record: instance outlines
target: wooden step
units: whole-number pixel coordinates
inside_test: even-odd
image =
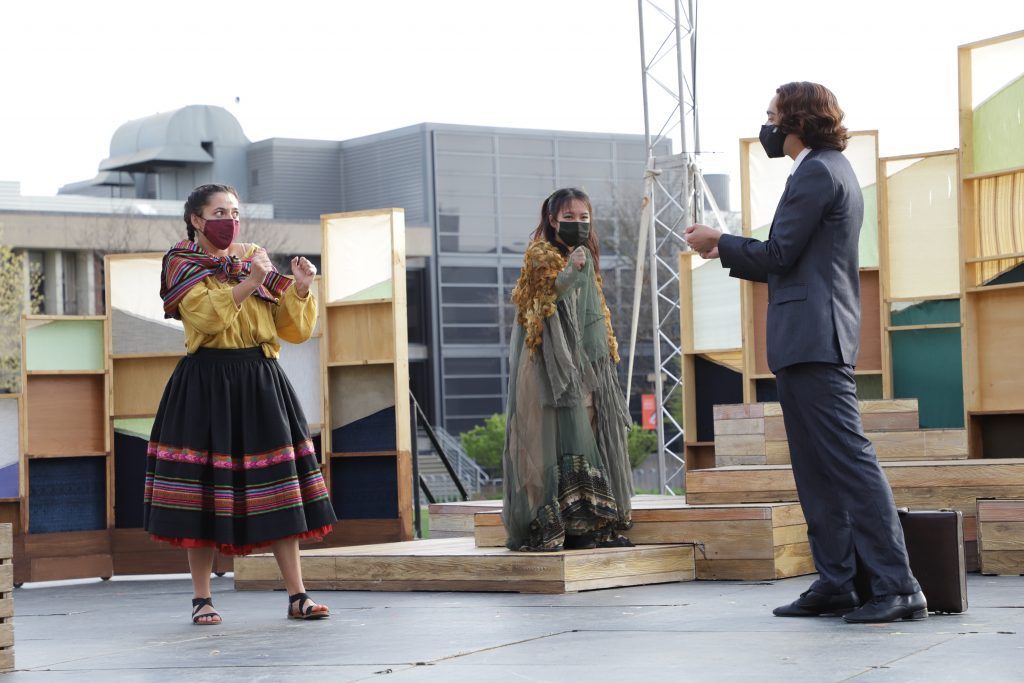
[[[300,551],[305,588],[315,590],[432,591],[483,591],[541,593],[559,593],[661,583],[692,581],[695,575],[694,546],[685,544],[659,545],[543,553],[513,552],[503,548],[477,548],[472,538],[452,538]],[[235,558],[235,588],[241,590],[278,590],[285,587],[276,563],[271,553]]]
[[[1024,575],[1024,499],[986,499],[977,501],[977,534],[981,573],[992,575]]]
[[[865,432],[874,446],[879,461],[942,460],[958,460],[967,459],[968,451],[966,429],[915,429],[913,430]],[[770,439],[765,435],[729,435],[715,436],[716,466],[790,464],[789,446],[783,433],[782,440]]]
[[[915,509],[956,509],[963,512],[968,569],[973,571],[978,565],[976,526],[976,503],[979,498],[1024,498],[1024,459],[971,459],[952,461],[886,462],[880,463],[892,488],[897,506]],[[697,505],[796,501],[797,497],[790,465],[764,465],[731,467],[696,470],[687,473],[687,500]]]
[[[815,569],[807,540],[806,526],[799,505],[795,503],[718,506],[696,506],[687,504],[681,497],[638,496],[633,499],[633,528],[623,533],[637,544],[692,543],[696,545],[696,578],[702,579],[772,580],[813,573]],[[499,511],[478,512],[475,517],[475,537],[478,547],[504,546],[505,532]]]
[[[474,533],[474,515],[479,512],[501,510],[503,501],[499,500],[468,501],[447,503],[434,503],[429,505],[429,539],[464,537],[472,537]]]
[[[715,434],[747,434],[758,433],[770,435],[771,438],[785,438],[785,429],[781,404],[776,402],[763,403],[721,404],[713,406],[713,417],[715,424]],[[891,400],[864,400],[858,402],[865,431],[881,431],[915,429],[919,427],[918,404],[917,399],[893,399]]]

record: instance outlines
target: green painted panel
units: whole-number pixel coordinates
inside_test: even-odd
[[[864,204],[864,216],[859,241],[859,264],[860,268],[879,267],[877,195],[877,186],[873,184],[862,188]]]
[[[27,329],[26,352],[26,370],[102,370],[104,366],[104,341],[103,320],[58,320]]]
[[[388,279],[346,297],[341,300],[346,302],[372,300],[381,299],[391,299],[393,295],[392,279]]]
[[[859,400],[877,400],[883,398],[882,375],[856,375],[855,379],[857,387],[857,396]]]
[[[891,333],[893,389],[895,398],[918,398],[920,426],[924,428],[962,428],[964,424],[964,407],[962,377],[961,336],[959,328],[895,331]]]
[[[923,301],[909,306],[898,311],[892,311],[891,318],[891,326],[903,326],[933,324],[960,323],[960,299],[945,300]]]
[[[974,154],[974,173],[982,173],[1024,166],[1024,78],[1024,73],[974,109],[973,130]]]
[[[861,268],[878,267],[879,263],[877,206],[877,192],[875,184],[862,188],[864,200],[864,216],[859,241],[859,264]],[[752,230],[751,237],[763,241],[767,241],[771,225],[765,225]]]
[[[155,418],[128,418],[124,419],[114,419],[114,431],[140,438],[148,442],[151,436]]]

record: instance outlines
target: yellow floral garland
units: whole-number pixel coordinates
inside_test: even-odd
[[[512,302],[518,308],[517,319],[526,331],[526,345],[531,355],[542,343],[543,321],[556,313],[556,302],[555,281],[558,275],[566,266],[567,261],[556,248],[545,240],[535,240],[529,244],[524,257],[524,264],[518,281],[512,293]],[[605,301],[601,275],[597,274],[596,279],[605,321],[611,358],[615,363],[619,363],[618,344],[612,327],[610,311]]]
[[[526,344],[531,356],[535,350],[541,346],[542,340],[543,321],[556,312],[556,294],[554,284],[559,272],[566,266],[566,260],[555,247],[544,240],[535,240],[529,244],[524,257],[524,263],[518,282],[512,293],[512,301],[518,308],[517,320],[526,330]]]

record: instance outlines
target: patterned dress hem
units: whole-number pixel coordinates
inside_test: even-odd
[[[151,534],[150,538],[155,541],[168,543],[175,546],[185,548],[206,548],[211,547],[224,555],[239,556],[245,556],[257,550],[266,548],[280,541],[292,539],[321,541],[333,529],[333,525],[329,524],[317,529],[290,535],[280,538],[241,546],[217,543],[208,539],[182,538],[168,537]]]

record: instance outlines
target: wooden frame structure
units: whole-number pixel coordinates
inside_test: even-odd
[[[323,451],[325,455],[324,469],[338,521],[324,543],[334,545],[412,540],[413,532],[411,442],[405,272],[405,226],[403,209],[382,209],[322,215],[324,338],[321,347],[324,396]]]
[[[962,405],[959,240],[959,150],[944,151],[879,158],[878,167],[879,249],[882,332],[881,347],[883,394],[886,398],[915,398],[921,402],[921,427],[962,428]]]
[[[109,331],[105,316],[67,316],[27,315],[22,318],[22,387],[20,497],[17,534],[15,538],[15,584],[22,582],[113,575],[113,562],[107,530],[113,519],[112,463],[106,395],[110,386],[110,363],[104,351]]]
[[[874,243],[878,233],[873,230],[861,230],[861,298],[862,312],[860,353],[857,373],[860,398],[883,398],[882,330],[881,301],[877,247]],[[782,193],[790,165],[778,162],[770,164],[757,138],[740,139],[742,215],[743,235],[750,237],[767,230],[777,202]],[[743,332],[743,402],[774,400],[771,392],[761,385],[774,378],[767,365],[765,321],[767,305],[767,285],[742,280],[740,285]],[[865,190],[876,187],[878,161],[878,131],[851,131],[847,153]],[[865,225],[870,227],[877,219],[877,212],[872,208],[872,196],[877,203],[877,192],[865,192]]]
[[[1020,71],[1024,49],[1024,31],[960,46],[958,53],[961,168],[960,199],[960,227],[963,379],[966,423],[971,451],[977,457],[1013,457],[1024,434],[1024,236],[1024,124],[1019,119],[1019,101],[1024,91],[1024,74]]]

